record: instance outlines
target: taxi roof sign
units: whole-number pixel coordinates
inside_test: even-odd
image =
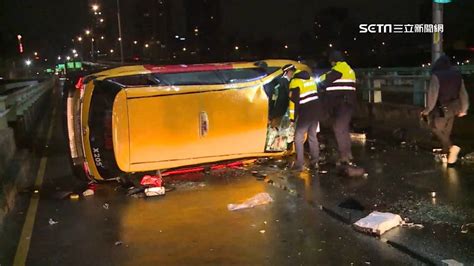
[[[433,0],[434,3],[437,3],[444,4],[452,2],[452,0]]]

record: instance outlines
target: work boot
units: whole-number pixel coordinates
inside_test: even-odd
[[[458,159],[458,155],[461,149],[459,146],[454,145],[450,147],[449,152],[447,163],[451,165],[456,163],[457,159]]]
[[[435,159],[437,162],[441,162],[443,164],[447,164],[448,162],[448,156],[447,154],[439,153],[441,154],[437,154],[435,155]]]
[[[291,167],[290,168],[291,172],[292,171],[302,172],[304,170],[304,166],[296,163],[293,163]]]

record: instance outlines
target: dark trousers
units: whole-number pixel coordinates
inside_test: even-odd
[[[432,131],[441,143],[443,152],[447,154],[449,152],[449,148],[453,145],[452,144],[450,137],[452,130],[455,117],[451,116],[452,117],[437,117],[433,119],[432,124]]]
[[[347,161],[352,160],[351,144],[350,133],[350,123],[352,118],[353,112],[352,106],[346,103],[342,103],[334,107],[330,115],[333,121],[333,125],[332,125],[336,140],[341,161]]]
[[[307,134],[308,138],[311,159],[310,161],[311,165],[318,163],[319,159],[319,145],[317,137],[317,129],[319,122],[317,119],[298,119],[296,123],[295,138],[296,157],[296,161],[295,166],[300,167],[304,165],[304,150],[305,134]]]

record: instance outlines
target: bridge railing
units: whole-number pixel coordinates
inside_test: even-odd
[[[16,87],[11,83],[8,90],[4,90],[4,92],[0,92],[0,130],[7,128],[11,124],[19,120],[22,120],[28,124],[33,121],[39,108],[39,103],[42,103],[45,95],[53,88],[55,81],[54,77],[53,79],[49,79],[40,83],[34,83],[28,84],[24,83],[20,84]]]
[[[388,71],[358,71],[358,83],[359,91],[362,92],[362,99],[371,103],[380,103],[384,102],[388,103],[412,105],[423,107],[426,105],[426,93],[429,86],[430,77],[428,72],[423,72],[416,69],[413,70],[403,69],[403,71]]]
[[[372,68],[356,69],[359,92],[362,92],[363,99],[372,103],[379,103],[383,102],[387,103],[404,104],[422,107],[426,106],[426,93],[429,86],[429,82],[431,71],[431,67],[408,67],[402,68]],[[463,65],[457,67],[462,74],[469,79],[474,73],[474,65]],[[472,86],[467,83],[466,86]]]

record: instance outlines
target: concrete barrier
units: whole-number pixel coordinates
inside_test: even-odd
[[[2,226],[4,217],[14,208],[17,192],[25,187],[28,182],[32,180],[31,167],[37,159],[34,154],[23,148],[33,144],[33,134],[46,110],[46,106],[51,96],[52,88],[57,84],[57,79],[55,78],[39,83],[31,84],[25,87],[21,86],[16,90],[10,90],[0,94],[0,230]]]

